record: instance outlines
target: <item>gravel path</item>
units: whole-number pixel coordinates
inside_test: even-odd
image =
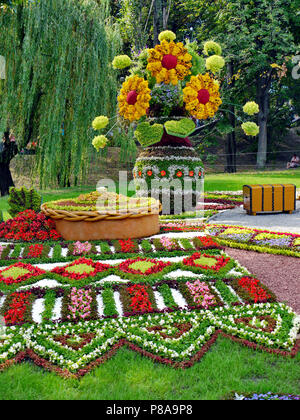
[[[241,265],[245,267],[263,283],[273,291],[277,297],[279,301],[284,302],[293,308],[296,313],[300,314],[300,259],[291,257],[276,255],[262,254],[251,251],[247,251],[229,248],[226,248],[226,253],[235,259],[237,259]]]
[[[268,229],[266,230],[296,233],[300,234],[300,201],[297,201],[297,210],[291,215],[283,213],[267,214],[259,214],[256,216],[251,216],[247,214],[243,207],[238,207],[232,210],[227,210],[211,217],[207,222],[211,224],[238,225],[260,229]]]

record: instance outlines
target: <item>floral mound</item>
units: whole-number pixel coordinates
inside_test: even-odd
[[[3,252],[0,258],[0,309],[6,328],[0,330],[0,371],[29,357],[38,365],[66,377],[80,377],[108,359],[121,347],[125,346],[154,360],[174,367],[187,368],[199,360],[216,340],[220,334],[249,347],[286,356],[295,356],[298,351],[297,335],[299,330],[300,320],[290,307],[276,301],[275,295],[235,261],[226,255],[221,247],[210,238],[198,232],[188,237],[173,238],[171,234],[146,240],[130,240],[86,243],[33,244],[31,250],[18,244],[3,258]],[[18,253],[22,261],[16,262],[10,258]]]
[[[37,213],[33,210],[26,210],[26,211],[19,213],[16,217],[5,222],[0,223],[0,238],[5,240],[20,241],[26,241],[28,242],[37,240],[38,241],[55,241],[61,238],[59,234],[55,229],[55,224],[52,220],[48,218],[42,213]]]

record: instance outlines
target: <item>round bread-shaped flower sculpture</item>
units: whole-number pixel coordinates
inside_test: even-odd
[[[218,110],[220,105],[223,103],[220,97],[219,87],[218,83],[215,83],[215,80],[208,74],[202,75],[192,76],[190,82],[186,86],[183,91],[184,97],[184,101],[186,105],[186,109],[190,114],[198,119],[206,120],[210,117],[213,117]]]
[[[192,57],[182,43],[175,43],[174,41],[168,42],[167,40],[163,39],[159,45],[156,45],[154,49],[150,49],[149,52],[147,69],[156,80],[157,84],[163,83],[177,85],[179,80],[182,80],[191,73],[192,61]]]
[[[123,117],[131,122],[140,120],[140,118],[147,114],[145,113],[149,107],[149,103],[151,99],[150,90],[148,86],[148,81],[136,75],[130,77],[123,83],[122,88],[118,97],[119,107],[119,112]]]

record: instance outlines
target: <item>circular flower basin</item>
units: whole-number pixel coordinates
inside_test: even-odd
[[[159,214],[161,207],[159,201],[147,198],[130,198],[105,191],[106,192],[95,192],[88,194],[77,197],[79,198],[47,203],[43,204],[41,208],[43,213],[55,221],[56,229],[65,240],[87,241],[93,240],[135,239],[154,235],[159,233]]]

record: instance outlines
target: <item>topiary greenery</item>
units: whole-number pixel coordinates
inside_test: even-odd
[[[159,124],[150,125],[150,123],[146,122],[144,122],[139,124],[135,132],[135,135],[141,145],[145,147],[158,143],[161,139],[163,135],[163,131],[164,131],[163,125]]]
[[[174,120],[168,121],[165,124],[165,128],[168,134],[183,138],[187,137],[193,133],[196,127],[194,122],[190,119],[188,118],[184,118],[178,121]]]
[[[12,186],[9,191],[9,195],[8,202],[10,207],[8,211],[11,216],[14,217],[20,212],[24,211],[28,209],[33,210],[36,212],[39,212],[41,207],[42,199],[41,195],[33,189],[28,190],[24,187],[18,189]]]

